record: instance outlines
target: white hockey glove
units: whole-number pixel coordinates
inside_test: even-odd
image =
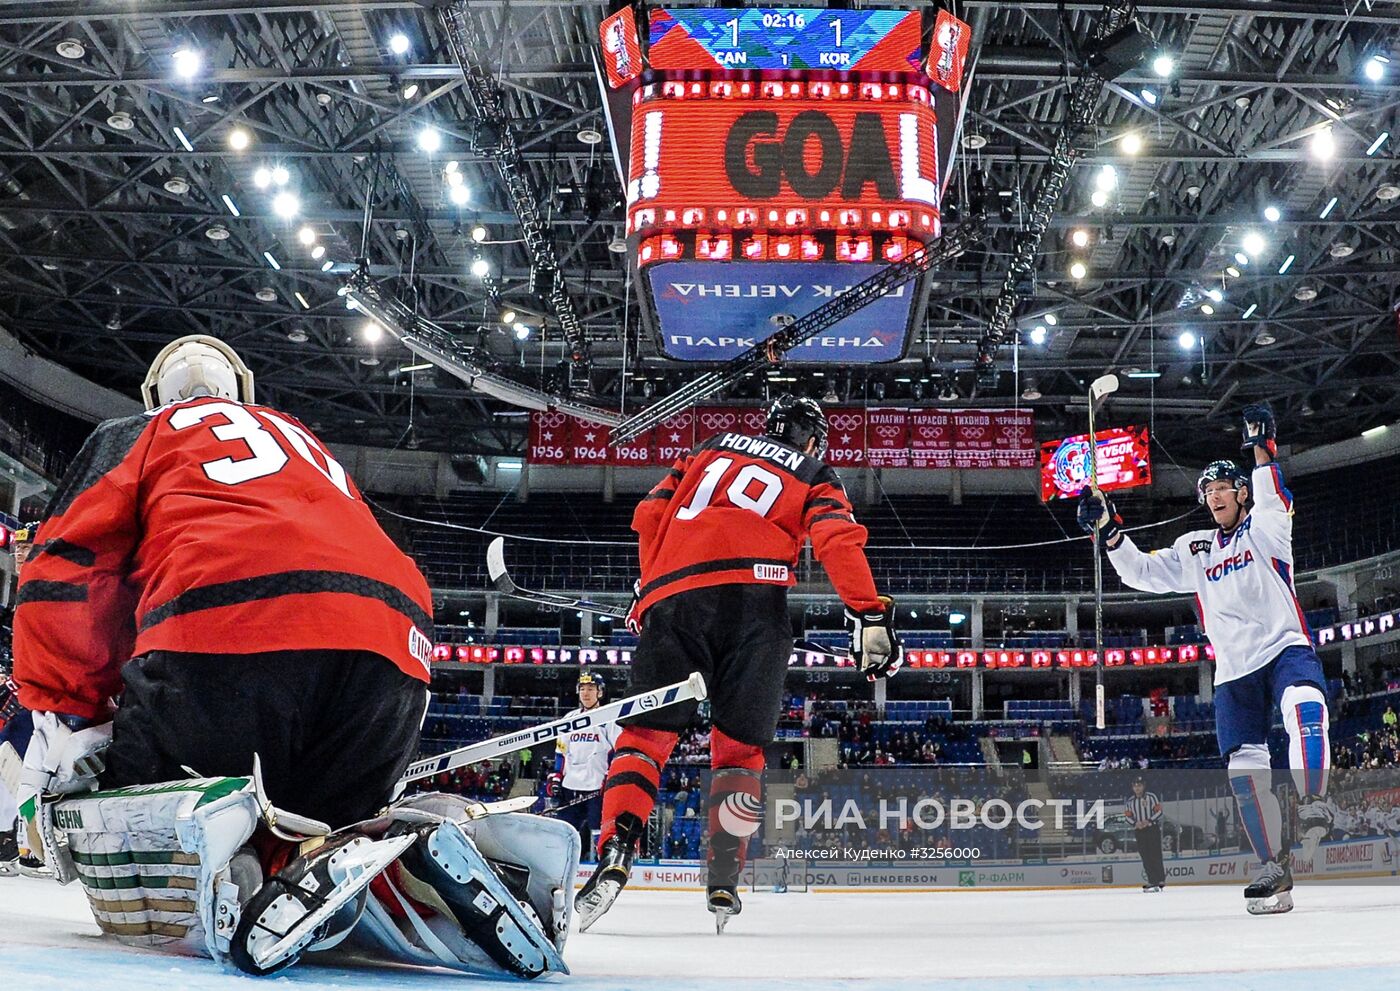
[[[870,681],[892,677],[903,664],[903,647],[894,629],[894,600],[888,596],[879,596],[885,608],[879,612],[860,612],[847,608],[845,614],[851,629],[851,656]]]
[[[31,850],[41,850],[41,825],[37,820],[41,805],[51,796],[72,794],[96,790],[98,776],[105,767],[104,754],[111,741],[112,727],[111,722],[89,727],[84,720],[48,712],[32,712],[34,731],[27,748],[16,796],[20,812],[30,837]]]

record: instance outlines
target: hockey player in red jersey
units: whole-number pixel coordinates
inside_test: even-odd
[[[61,750],[106,750],[105,788],[186,778],[188,767],[202,775],[248,775],[257,752],[270,799],[336,827],[366,818],[385,804],[415,749],[426,703],[432,625],[430,592],[417,567],[387,538],[341,465],[296,418],[253,403],[253,376],[235,352],[216,338],[196,335],[175,340],[158,355],[143,388],[146,413],[102,423],[89,438],[51,501],[20,583],[14,625],[15,681],[37,727],[27,758],[25,792],[31,800],[52,786]]]
[[[864,552],[867,531],[854,520],[852,507],[835,472],[823,463],[828,423],[814,400],[784,395],[770,405],[763,437],[726,433],[708,439],[680,460],[637,506],[632,526],[638,535],[641,572],[628,625],[641,631],[632,669],[634,691],[645,691],[702,672],[710,691],[712,721],[708,903],[721,930],[725,919],[741,910],[736,888],[747,841],[724,830],[715,815],[725,799],[758,808],[764,746],[774,739],[793,638],[786,604],[799,553],[807,538],[845,605],[852,628],[852,656],[871,679],[892,676],[902,663],[902,649],[893,629],[893,601],[878,593]],[[606,779],[598,867],[575,901],[584,931],[606,911],[626,884],[639,840],[658,793],[662,772],[679,735],[695,714],[695,705],[676,706],[632,719],[619,737]]]

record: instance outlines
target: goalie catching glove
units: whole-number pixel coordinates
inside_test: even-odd
[[[894,629],[894,602],[891,597],[881,595],[880,600],[884,607],[882,611],[857,611],[847,607],[845,614],[851,629],[851,655],[860,669],[870,681],[894,676],[903,663],[903,647]]]

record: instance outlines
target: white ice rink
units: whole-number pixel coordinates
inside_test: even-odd
[[[1400,885],[1306,886],[1295,891],[1297,909],[1284,916],[1249,918],[1237,886],[1178,887],[1154,896],[1133,890],[751,895],[725,935],[718,938],[698,892],[628,891],[589,934],[573,934],[565,951],[574,975],[549,978],[547,985],[584,991],[809,991],[817,987],[864,991],[1061,989],[1112,988],[1116,991],[1152,991],[1156,989],[1302,991],[1400,987]],[[253,991],[255,979],[220,971],[212,962],[123,948],[99,937],[78,888],[22,879],[0,879],[0,987],[17,991],[101,991],[140,988],[146,991]],[[272,980],[282,989],[437,988],[480,982],[461,975],[300,965]]]

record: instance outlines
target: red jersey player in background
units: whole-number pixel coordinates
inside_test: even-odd
[[[828,424],[818,403],[786,394],[770,405],[763,437],[724,432],[695,447],[638,505],[632,525],[638,535],[641,572],[628,625],[641,630],[632,668],[633,691],[647,691],[701,672],[709,688],[712,718],[708,903],[721,932],[726,918],[741,909],[736,888],[748,841],[723,829],[716,813],[726,798],[750,811],[758,809],[764,746],[774,741],[793,638],[786,600],[801,547],[807,538],[845,605],[852,628],[852,655],[871,679],[892,675],[902,663],[902,649],[893,630],[893,601],[878,593],[864,552],[867,530],[857,523],[838,475],[823,462]],[[662,772],[679,735],[696,712],[694,702],[631,718],[618,740],[604,787],[598,867],[574,902],[583,931],[607,911],[626,883],[637,846],[658,793]]]
[[[142,388],[146,413],[102,423],[85,444],[54,496],[20,583],[14,625],[15,681],[35,724],[21,787],[22,812],[44,793],[90,788],[93,782],[66,780],[75,753],[98,752],[111,735],[100,780],[103,788],[185,779],[188,767],[203,776],[248,776],[257,752],[269,797],[277,805],[338,827],[367,818],[387,803],[416,747],[426,704],[432,624],[430,590],[416,566],[387,537],[339,463],[297,419],[253,403],[253,376],[235,352],[216,338],[197,335],[176,340],[158,355]]]

